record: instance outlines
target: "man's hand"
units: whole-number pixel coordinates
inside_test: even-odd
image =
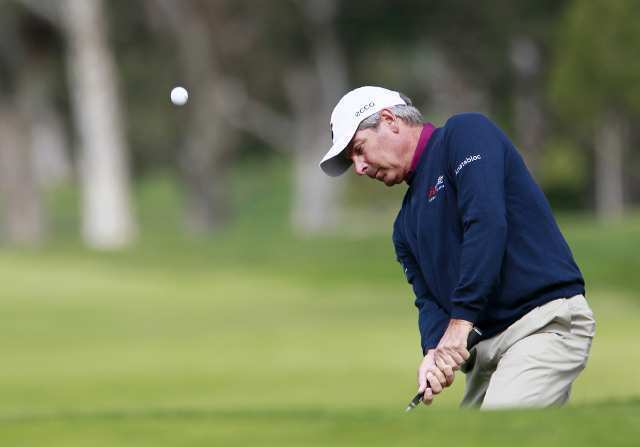
[[[434,396],[442,391],[444,387],[448,386],[445,376],[436,365],[434,357],[435,351],[434,349],[428,351],[426,356],[423,359],[418,370],[418,393],[424,392],[423,402],[427,405],[431,404]]]
[[[451,319],[447,328],[438,345],[434,351],[434,356],[436,367],[445,375],[447,386],[452,385],[454,378],[454,371],[459,369],[462,364],[469,358],[469,353],[467,349],[467,339],[469,334],[473,327],[472,323],[465,320]]]

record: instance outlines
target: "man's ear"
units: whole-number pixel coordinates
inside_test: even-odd
[[[380,125],[384,125],[389,126],[389,128],[394,134],[399,132],[398,120],[397,116],[389,109],[385,108],[379,112],[381,117]]]

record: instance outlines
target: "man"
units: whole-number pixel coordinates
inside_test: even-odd
[[[461,369],[467,374],[463,405],[487,408],[560,405],[567,401],[573,381],[585,366],[595,330],[593,315],[584,297],[584,281],[543,194],[532,178],[516,148],[490,120],[480,114],[470,113],[452,116],[441,129],[424,123],[420,113],[404,95],[383,88],[366,86],[350,91],[338,102],[331,116],[332,146],[319,165],[330,176],[340,175],[353,164],[357,175],[366,175],[390,186],[405,182],[409,185],[394,225],[393,238],[397,257],[414,292],[424,357],[418,371],[418,392],[424,392],[423,403],[430,404],[435,396],[453,383],[455,370]],[[467,346],[467,338],[474,325],[483,334],[474,346]]]

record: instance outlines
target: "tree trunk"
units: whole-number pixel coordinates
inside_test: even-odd
[[[339,222],[340,197],[339,192],[341,185],[340,180],[327,177],[318,166],[318,155],[327,150],[329,146],[321,143],[328,140],[315,138],[298,139],[298,149],[294,154],[294,164],[295,184],[292,213],[292,221],[294,230],[299,234],[308,234],[321,233],[335,228]],[[319,121],[313,121],[316,126]]]
[[[291,221],[295,232],[299,234],[311,234],[329,231],[336,227],[339,217],[339,180],[327,177],[319,168],[318,162],[331,145],[330,131],[328,124],[323,127],[323,123],[327,123],[330,110],[322,96],[315,73],[308,75],[292,75],[287,83],[289,97],[295,119],[295,132],[293,136],[294,185]],[[308,107],[309,104],[325,105],[317,107]],[[341,96],[335,95],[336,101]],[[326,115],[320,114],[324,110]]]
[[[37,109],[32,117],[30,132],[34,166],[37,182],[41,187],[46,189],[54,187],[70,179],[72,170],[69,149],[69,142],[62,118],[47,96],[39,96],[36,100]]]
[[[596,213],[601,220],[609,220],[621,217],[624,211],[623,176],[623,156],[628,134],[626,124],[621,116],[614,112],[608,112],[596,130],[595,143],[595,184],[596,192],[595,197]]]
[[[222,127],[215,108],[218,102],[210,97],[215,94],[216,85],[213,81],[192,84],[197,93],[189,106],[191,110],[187,132],[186,142],[180,157],[180,163],[184,183],[187,189],[186,199],[185,222],[188,229],[194,234],[205,234],[220,228],[228,221],[230,215],[229,198],[230,191],[229,178],[229,152],[233,145],[231,131]]]
[[[528,167],[534,174],[538,169],[540,164],[540,160],[544,144],[545,135],[544,131],[545,125],[544,113],[541,106],[539,97],[535,92],[521,90],[515,93],[514,115],[515,143],[525,158]]]
[[[339,220],[341,190],[343,186],[339,180],[330,178],[323,174],[318,165],[319,161],[331,145],[329,118],[332,109],[340,98],[348,89],[346,63],[336,35],[335,20],[337,2],[325,0],[306,0],[303,4],[304,12],[309,23],[309,29],[315,34],[311,65],[305,69],[293,71],[287,79],[287,91],[295,122],[296,134],[294,141],[294,195],[292,213],[292,222],[295,231],[300,234],[320,233],[335,229]]]
[[[520,36],[512,38],[510,59],[515,73],[514,112],[515,112],[514,120],[515,138],[516,144],[521,150],[529,168],[533,173],[537,170],[545,139],[545,114],[543,110],[542,97],[540,90],[541,56],[537,43],[531,38],[526,36]]]
[[[80,139],[80,178],[83,196],[82,201],[83,235],[86,243],[91,247],[103,249],[117,248],[131,244],[135,235],[135,225],[130,202],[130,179],[127,148],[122,121],[123,112],[118,89],[114,58],[108,45],[102,0],[64,0],[63,5],[64,26],[68,45],[68,65],[75,120]]]
[[[423,59],[429,62],[424,65],[425,74],[424,78],[427,85],[429,100],[425,107],[418,106],[423,113],[426,120],[438,123],[444,121],[454,114],[464,112],[475,111],[490,114],[490,99],[483,88],[474,84],[469,80],[468,75],[451,61],[446,51],[438,45],[427,45],[422,52],[428,56]]]
[[[20,94],[18,100],[26,118],[29,124],[29,135],[36,181],[41,188],[48,188],[53,187],[68,179],[71,174],[71,165],[68,139],[62,116],[55,106],[52,99],[53,95],[51,74],[52,68],[47,55],[36,51],[28,51],[25,56],[18,81]]]
[[[27,129],[19,107],[10,105],[0,99],[0,192],[2,192],[4,205],[4,222],[6,239],[12,244],[21,245],[34,245],[41,241],[45,233],[44,214],[40,192],[35,178]]]
[[[235,132],[222,125],[225,103],[221,90],[221,76],[214,43],[219,37],[223,19],[223,11],[217,8],[222,5],[211,2],[193,1],[162,0],[158,4],[163,20],[171,27],[176,39],[180,64],[184,73],[185,86],[190,90],[190,101],[184,106],[187,119],[185,123],[185,142],[180,152],[179,161],[183,182],[186,188],[185,224],[192,233],[205,234],[222,227],[229,220],[230,212],[229,158],[235,142]],[[183,111],[176,110],[176,114]]]
[[[184,182],[187,188],[185,218],[187,227],[192,233],[205,234],[220,228],[227,222],[230,216],[229,195],[229,160],[235,137],[231,130],[222,126],[223,103],[219,99],[219,69],[212,43],[215,38],[211,29],[218,18],[204,15],[205,10],[199,11],[197,3],[174,3],[174,7],[183,8],[185,20],[190,24],[187,28],[178,26],[175,31],[179,46],[180,56],[188,85],[193,92],[192,99],[187,105],[189,116],[186,128],[186,143],[182,151],[180,159]]]

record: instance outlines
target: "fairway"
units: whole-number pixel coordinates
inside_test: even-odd
[[[295,409],[290,411],[258,410],[217,411],[213,410],[152,410],[144,412],[114,412],[53,415],[45,418],[26,419],[12,422],[3,445],[99,446],[194,446],[209,445],[242,446],[253,444],[264,446],[385,446],[411,443],[415,445],[429,445],[439,443],[467,446],[489,446],[502,445],[537,446],[541,444],[554,446],[583,445],[636,446],[639,433],[637,425],[637,415],[640,401],[626,403],[584,406],[560,410],[522,411],[483,413],[443,409],[425,414],[406,415],[396,412],[367,409],[330,411]]]
[[[444,442],[459,445],[493,445],[515,441],[524,445],[637,445],[640,429],[636,419],[640,409],[640,352],[632,346],[640,319],[637,272],[640,266],[634,247],[640,245],[639,222],[635,217],[603,233],[597,224],[567,218],[563,226],[588,282],[588,297],[599,323],[588,368],[575,384],[571,404],[564,409],[486,413],[457,410],[463,376],[431,408],[419,407],[411,415],[402,412],[415,391],[415,370],[420,359],[415,310],[386,234],[355,240],[333,238],[294,240],[282,235],[266,239],[240,232],[207,241],[153,240],[121,254],[99,255],[65,243],[42,251],[0,253],[0,280],[3,285],[0,330],[3,364],[0,373],[0,446],[243,445],[387,445]]]

